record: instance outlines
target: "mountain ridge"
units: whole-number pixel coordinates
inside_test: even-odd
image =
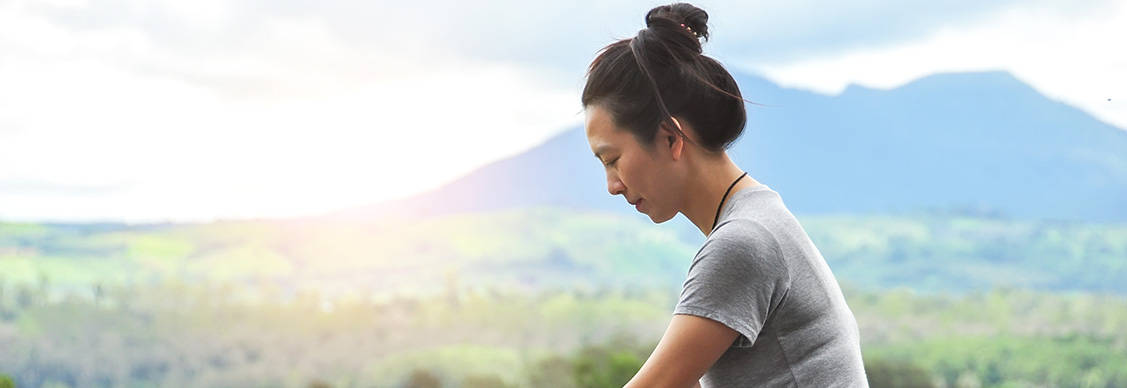
[[[892,89],[882,90],[853,85],[834,97],[779,86],[760,76],[735,74],[746,98],[760,105],[749,105],[748,127],[728,153],[756,179],[779,191],[793,212],[804,214],[901,214],[934,209],[959,209],[1025,219],[1119,222],[1127,221],[1127,132],[1098,120],[1078,109],[1048,98],[1007,72],[945,73],[926,76]],[[611,211],[639,215],[621,199],[608,195],[601,166],[591,156],[582,128],[573,127],[522,153],[485,166],[435,190],[412,197],[339,210],[322,216],[331,219],[363,219],[375,217],[413,217],[499,210],[528,206],[550,206]]]

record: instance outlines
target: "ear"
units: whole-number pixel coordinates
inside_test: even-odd
[[[668,144],[673,160],[678,160],[681,158],[685,143],[684,138],[681,134],[684,133],[684,129],[676,118],[671,117],[671,121],[677,126],[676,130],[669,128],[667,123],[662,125],[664,131],[662,134]]]

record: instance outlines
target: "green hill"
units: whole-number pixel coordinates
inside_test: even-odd
[[[318,222],[252,221],[129,227],[0,223],[0,280],[11,283],[36,284],[45,282],[54,291],[91,293],[96,285],[158,283],[171,280],[201,283],[215,282],[274,287],[286,293],[313,287],[327,293],[432,293],[454,284],[463,288],[486,287],[534,288],[555,287],[678,287],[703,237],[697,232],[613,214],[587,213],[549,208],[533,208],[503,212],[457,215],[412,221],[395,219],[373,222],[322,221]],[[1078,290],[1127,294],[1127,229],[1127,225],[1028,221],[934,215],[911,217],[801,216],[802,223],[841,282],[866,289],[905,287],[931,292],[964,292],[1001,286],[1055,291]]]
[[[543,381],[617,381],[633,372],[665,328],[687,267],[702,238],[697,232],[622,216],[539,208],[497,213],[364,223],[252,221],[156,226],[0,224],[0,371],[21,386],[314,386],[399,386],[418,375],[450,385],[540,387]],[[1127,225],[1055,223],[934,215],[911,217],[800,217],[837,276],[858,322],[872,387],[935,386],[1121,386],[1127,379],[1120,368],[1127,348],[1127,302],[1122,283],[1127,253]],[[615,341],[624,333],[638,341],[628,347]],[[622,361],[617,368],[598,368],[609,360]]]

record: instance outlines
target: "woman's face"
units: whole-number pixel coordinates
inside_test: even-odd
[[[662,223],[674,217],[679,211],[674,181],[675,177],[670,150],[661,146],[667,143],[663,141],[656,142],[653,147],[648,148],[639,143],[633,134],[626,130],[617,128],[608,112],[595,104],[586,108],[585,130],[591,148],[595,155],[603,164],[606,175],[608,192],[612,195],[621,195],[639,211],[646,214],[656,223]],[[658,137],[662,137],[662,131],[658,131]]]

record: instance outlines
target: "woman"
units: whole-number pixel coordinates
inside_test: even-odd
[[[590,66],[582,96],[586,116],[585,129],[593,153],[604,163],[609,193],[621,196],[656,223],[663,223],[681,212],[708,237],[692,262],[670,325],[659,344],[627,387],[867,387],[856,322],[829,267],[797,221],[784,205],[778,193],[753,178],[732,162],[725,151],[742,133],[746,118],[743,100],[733,77],[714,59],[702,55],[700,39],[708,39],[707,12],[688,4],[680,3],[653,8],[646,15],[647,27],[635,36],[606,46]]]

